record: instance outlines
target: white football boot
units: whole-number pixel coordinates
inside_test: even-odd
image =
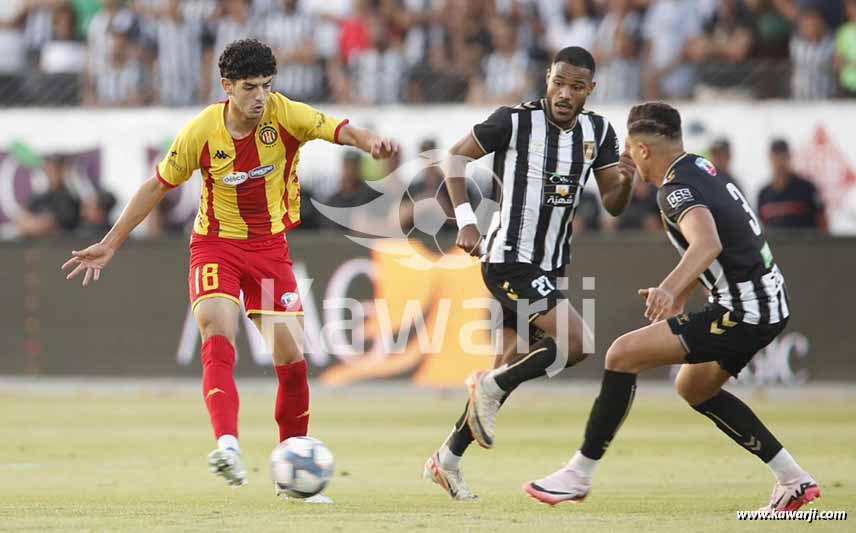
[[[539,480],[528,482],[523,485],[523,490],[538,501],[552,505],[564,502],[582,503],[591,489],[591,479],[570,468],[565,467],[548,476]]]
[[[455,500],[466,501],[471,501],[478,500],[478,496],[472,493],[469,488],[462,475],[460,469],[454,470],[444,469],[440,461],[438,452],[435,452],[432,456],[428,458],[424,466],[423,477],[437,484]]]
[[[218,449],[212,451],[208,456],[208,462],[211,472],[225,479],[229,486],[238,487],[247,483],[247,474],[243,464],[242,458],[240,453],[232,448]]]
[[[500,407],[500,401],[492,397],[485,391],[482,383],[487,373],[486,371],[478,371],[473,373],[467,378],[466,383],[469,390],[469,405],[467,413],[467,423],[474,438],[481,447],[488,449],[494,446],[496,418]]]
[[[810,503],[814,500],[821,497],[820,489],[816,481],[807,473],[804,471],[802,475],[791,483],[783,484],[776,482],[769,503],[758,510],[761,513],[768,514],[772,512],[795,511],[804,505]]]

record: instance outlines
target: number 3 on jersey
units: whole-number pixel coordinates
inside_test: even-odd
[[[741,203],[745,211],[749,214],[750,218],[749,224],[755,235],[760,236],[762,232],[760,224],[755,214],[752,210],[742,193],[737,186],[732,183],[728,183],[726,187],[733,198]]]
[[[197,267],[195,273],[195,286],[197,295],[200,291],[200,278],[202,291],[208,291],[217,289],[219,287],[218,268],[219,265],[215,263],[207,263],[201,267]]]

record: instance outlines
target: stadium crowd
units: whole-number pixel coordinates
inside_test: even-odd
[[[274,88],[299,101],[371,105],[465,101],[485,105],[509,104],[543,93],[543,73],[554,50],[573,43],[593,50],[598,62],[598,88],[591,101],[637,101],[644,98],[785,97],[812,99],[856,96],[856,0],[128,0],[3,0],[0,11],[0,106],[40,105],[135,106],[143,105],[196,106],[223,98],[215,59],[228,42],[251,35],[272,44],[280,65]],[[34,237],[59,233],[96,236],[118,215],[115,196],[104,190],[79,191],[72,161],[60,154],[47,154],[41,167],[49,187],[31,198],[15,221],[12,235]],[[814,185],[793,172],[787,142],[774,140],[769,149],[771,179],[754,203],[767,228],[827,230],[823,204]],[[345,153],[332,190],[320,191],[304,186],[302,230],[337,226],[314,210],[310,197],[334,207],[362,206],[376,194],[364,182],[392,172],[400,162],[394,159],[378,166],[354,153]],[[593,192],[585,191],[574,222],[574,231],[661,231],[654,189],[639,182],[629,209],[620,219],[607,216]],[[382,222],[412,229],[418,200],[435,195],[450,215],[452,211],[439,174],[431,171],[415,180],[400,211]],[[148,235],[187,231],[187,220],[170,220],[170,196],[151,217]],[[729,140],[719,138],[706,153],[721,171],[731,173]],[[425,139],[422,149],[437,148],[435,140]]]
[[[856,0],[3,0],[0,11],[0,105],[187,106],[222,98],[215,59],[229,41],[251,35],[274,46],[281,67],[274,88],[298,100],[378,105],[405,102],[467,102],[489,104],[519,101],[541,92],[544,69],[552,52],[564,46],[580,45],[593,51],[599,63],[597,101],[625,101],[655,98],[737,97],[819,99],[856,96]]]

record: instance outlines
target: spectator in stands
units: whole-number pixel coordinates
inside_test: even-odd
[[[494,17],[490,26],[491,41],[494,51],[485,58],[482,63],[482,75],[471,82],[470,87],[469,101],[476,104],[496,104],[515,105],[526,98],[530,91],[532,82],[529,67],[529,62],[526,52],[517,48],[515,29],[508,18],[501,17]]]
[[[111,48],[107,64],[99,71],[94,73],[94,103],[98,106],[116,107],[139,106],[144,103],[145,75],[136,38],[136,32],[132,30],[125,30],[120,26],[114,26],[110,28],[111,36],[109,40]]]
[[[390,104],[400,102],[403,96],[405,76],[407,71],[407,65],[401,47],[401,43],[378,16],[372,16],[368,23],[372,47],[352,52],[347,64],[348,75],[345,80],[347,87],[348,101],[364,104]]]
[[[166,0],[163,8],[151,13],[153,36],[157,53],[155,64],[155,84],[158,102],[162,105],[175,106],[186,106],[194,104],[199,100],[198,96],[204,96],[202,81],[202,40],[203,26],[201,21],[189,17],[182,12],[180,0]]]
[[[789,45],[792,29],[790,19],[774,6],[770,0],[743,0],[747,15],[752,24],[753,48],[751,53],[753,77],[751,83],[754,96],[760,98],[785,98],[790,94],[789,81]]]
[[[638,12],[633,11],[630,0],[609,0],[609,10],[600,23],[593,52],[597,62],[597,71],[596,76],[597,88],[593,95],[595,101],[621,101],[625,102],[638,101],[641,97],[641,63],[640,59],[642,19]]]
[[[407,198],[417,201],[430,198],[436,198],[447,218],[443,226],[446,229],[453,229],[457,227],[454,221],[454,208],[446,186],[443,173],[438,165],[430,165],[425,168],[409,182]],[[414,204],[408,201],[402,205],[402,226],[407,230],[413,226]],[[419,147],[420,157],[425,153],[437,157],[437,145],[435,139],[426,139],[421,142]],[[481,197],[471,180],[467,180],[467,187],[470,200],[477,210],[479,200]]]
[[[581,193],[580,201],[576,209],[572,224],[572,230],[575,235],[585,231],[600,231],[602,226],[602,208],[600,200],[596,194],[585,188]]]
[[[204,71],[207,75],[207,84],[208,88],[207,101],[212,102],[222,100],[225,96],[220,81],[220,74],[217,59],[228,44],[234,41],[253,37],[258,27],[257,22],[251,18],[250,0],[221,0],[220,9],[217,15],[212,19],[210,28],[204,39],[205,48],[203,61]]]
[[[815,8],[808,8],[801,11],[797,20],[798,24],[798,31],[791,39],[790,54],[793,67],[791,81],[792,97],[801,100],[830,98],[836,95],[837,89],[834,67],[835,45],[832,35],[821,12]]]
[[[378,193],[365,183],[362,170],[362,156],[356,151],[346,151],[343,157],[341,177],[339,190],[322,204],[339,208],[362,206],[378,196]],[[353,228],[354,226],[350,217],[357,213],[351,212],[342,223],[347,228]],[[324,223],[330,227],[340,227],[336,222],[328,219]]]
[[[701,81],[704,85],[718,89],[749,89],[745,85],[752,73],[753,64],[747,62],[753,47],[753,22],[738,0],[718,0],[712,16],[704,22],[704,54],[705,60],[701,66],[700,73]]]
[[[404,40],[404,54],[409,66],[425,64],[429,61],[429,50],[439,42],[443,37],[441,22],[441,11],[443,0],[403,0],[405,10],[403,14],[406,33]]]
[[[78,237],[88,240],[94,240],[102,238],[111,228],[110,213],[116,204],[116,198],[112,193],[102,190],[94,192],[86,197],[81,203],[81,215],[80,226],[76,233]]]
[[[758,212],[764,225],[769,229],[813,229],[821,231],[827,231],[827,223],[824,205],[819,192],[813,183],[798,175],[793,171],[789,146],[785,140],[777,139],[772,142],[769,155],[773,176],[771,182],[761,190],[758,200]]]
[[[72,73],[79,74],[85,72],[87,59],[87,50],[85,44],[76,38],[76,22],[75,13],[70,3],[63,3],[53,9],[53,24],[51,37],[43,46],[40,53],[40,71],[50,74],[63,73]]]
[[[10,82],[11,75],[22,70],[25,64],[25,46],[23,24],[25,17],[25,0],[7,0],[0,3],[0,48],[3,52],[0,56],[0,90]]]
[[[643,35],[645,40],[643,72],[645,78],[646,97],[650,99],[665,98],[687,98],[692,96],[697,79],[697,70],[694,62],[700,58],[701,32],[701,22],[695,0],[659,0],[648,7],[643,25]]]
[[[27,61],[33,65],[38,65],[41,49],[51,38],[53,31],[53,9],[63,3],[65,0],[25,0],[23,14],[24,22],[24,39]]]
[[[839,69],[839,77],[841,89],[845,95],[851,98],[856,97],[856,0],[845,0],[845,5],[848,21],[838,29],[836,39],[836,63]]]
[[[110,55],[113,48],[112,41],[114,33],[111,29],[122,32],[132,32],[137,30],[137,22],[133,13],[122,5],[119,0],[101,0],[103,8],[92,17],[87,32],[87,47],[89,56],[88,63],[88,89],[90,94],[89,101],[94,99],[95,76],[99,73],[105,71],[111,61]]]
[[[81,207],[79,198],[68,185],[69,171],[69,163],[66,157],[59,154],[52,154],[45,157],[42,170],[47,179],[48,189],[43,193],[35,195],[30,199],[28,207],[16,221],[17,228],[22,236],[29,237],[43,236],[56,233],[74,231],[80,223],[80,213]]]
[[[551,58],[559,50],[568,46],[580,46],[589,50],[594,49],[598,26],[592,0],[564,0],[563,7],[558,16],[546,20],[547,25],[545,38],[547,50]]]
[[[315,32],[318,22],[317,18],[299,9],[298,0],[279,0],[279,10],[260,20],[259,25],[260,38],[272,47],[278,63],[278,72],[272,87],[290,98],[302,101],[317,101],[323,98],[324,80],[324,72],[317,51]]]
[[[718,173],[735,182],[739,181],[731,174],[731,162],[732,158],[731,145],[729,140],[725,138],[717,138],[711,145],[709,150],[711,161],[717,169]]]
[[[657,192],[655,187],[637,178],[634,186],[633,197],[629,206],[620,217],[608,217],[604,224],[607,229],[642,231],[662,231],[662,224],[660,218],[660,213],[656,198]]]

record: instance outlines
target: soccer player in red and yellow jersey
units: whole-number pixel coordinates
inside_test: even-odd
[[[194,313],[202,338],[203,394],[218,445],[209,455],[210,468],[234,486],[247,482],[237,438],[238,396],[233,376],[235,331],[239,315],[241,290],[248,315],[272,345],[275,368],[279,383],[275,412],[280,441],[307,433],[309,406],[307,369],[303,354],[302,309],[284,232],[300,223],[300,196],[296,172],[301,144],[316,139],[356,147],[379,159],[391,157],[399,148],[394,141],[333,118],[302,103],[294,102],[270,90],[277,63],[270,48],[255,40],[239,40],[226,47],[219,60],[221,83],[229,99],[207,107],[183,128],[153,176],[143,183],[102,241],[72,255],[62,268],[71,269],[69,280],[84,271],[83,286],[96,279],[124,241],[170,189],[183,183],[199,168],[204,184],[190,244],[189,291]],[[278,316],[274,328],[261,320]]]

